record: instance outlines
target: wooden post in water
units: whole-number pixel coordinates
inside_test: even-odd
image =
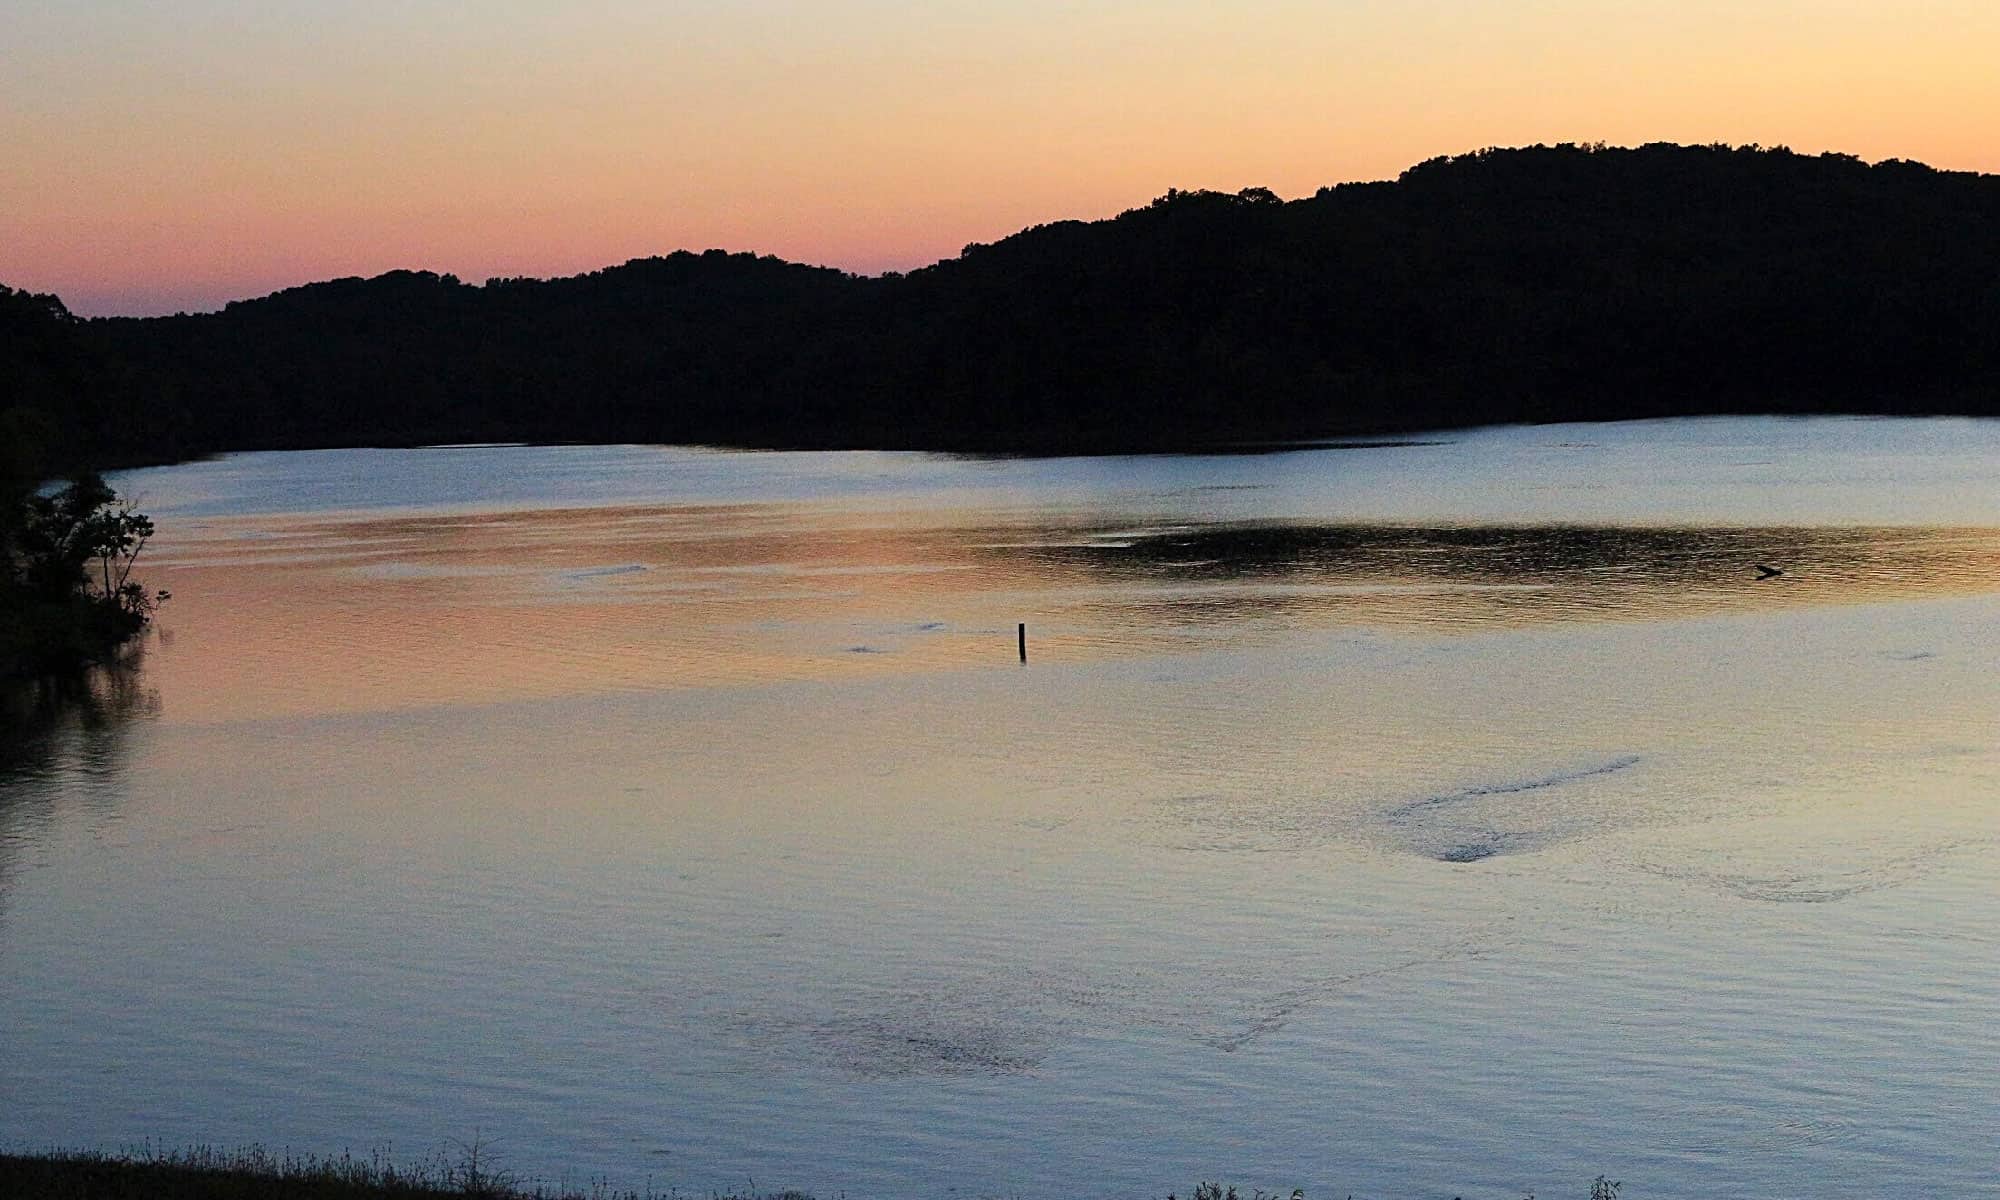
[[[1021,622],[1018,626],[1018,636],[1019,656],[1021,663],[1027,663],[1027,655],[1026,624]]]

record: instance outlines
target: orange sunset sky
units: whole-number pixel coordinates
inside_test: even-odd
[[[1109,215],[1173,188],[1267,186],[1290,198],[1337,181],[1388,177],[1428,156],[1541,141],[1759,142],[2000,171],[2000,4],[1990,0],[1679,0],[1411,0],[896,2],[889,0],[525,3],[518,0],[177,0],[13,0],[0,6],[0,283],[60,294],[77,312],[142,314],[200,309],[313,279],[416,266],[465,276],[566,274],[678,248],[750,249],[866,273],[921,265],[1041,220]]]

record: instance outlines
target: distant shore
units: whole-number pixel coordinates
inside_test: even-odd
[[[194,316],[78,319],[55,296],[0,289],[0,406],[37,412],[95,465],[177,461],[221,451],[515,441],[1060,454],[1164,451],[1385,435],[1478,425],[1728,414],[2000,415],[2000,177],[1757,147],[1649,145],[1631,149],[1575,144],[1484,151],[1417,164],[1393,182],[1341,185],[1290,202],[1255,186],[1235,193],[1175,190],[1108,220],[1043,223],[911,273],[867,277],[746,253],[677,251],[567,278],[468,281],[419,269],[311,283]]]

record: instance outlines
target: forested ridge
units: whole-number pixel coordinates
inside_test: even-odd
[[[1,408],[27,409],[97,463],[173,459],[216,450],[474,440],[601,440],[1022,450],[1135,449],[1505,422],[1725,412],[2000,413],[2000,177],[1781,150],[1657,145],[1633,149],[1567,146],[1488,151],[1424,162],[1390,182],[1339,185],[1287,203],[1265,190],[1175,192],[1109,220],[1044,224],[907,275],[864,277],[747,254],[677,253],[558,280],[494,279],[480,285],[416,270],[311,284],[202,315],[76,320],[52,296],[0,295]]]

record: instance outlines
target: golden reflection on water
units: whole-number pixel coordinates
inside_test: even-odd
[[[217,519],[164,536],[146,578],[174,592],[147,664],[176,721],[375,710],[627,690],[1015,665],[1014,623],[1028,622],[1034,661],[1073,661],[1267,640],[1284,631],[1354,626],[1430,636],[1566,622],[1652,620],[1989,592],[2000,586],[2000,531],[1979,528],[1437,527],[1320,524],[1097,526],[968,514],[840,514],[775,505],[610,508],[354,519]],[[1783,577],[1759,581],[1756,563],[1783,567]]]

